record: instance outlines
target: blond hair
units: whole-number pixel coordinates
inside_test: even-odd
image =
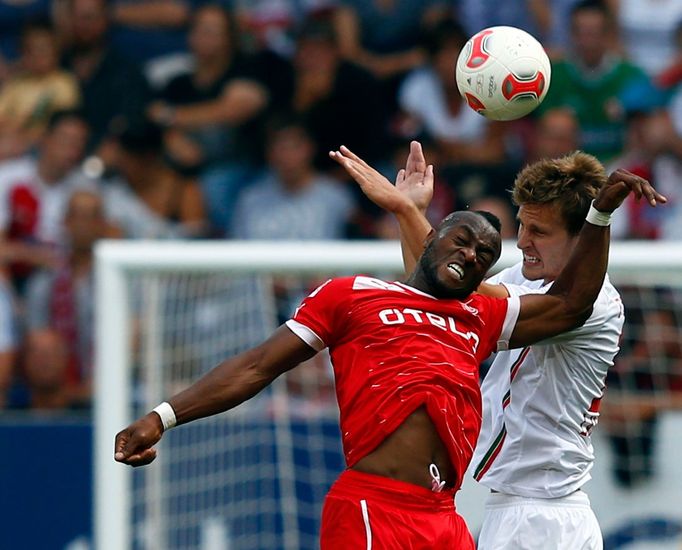
[[[517,176],[512,191],[512,200],[515,205],[557,203],[559,207],[565,227],[570,234],[575,235],[580,231],[591,203],[607,179],[607,174],[602,164],[593,156],[580,151],[577,151],[557,159],[543,159],[525,167]]]

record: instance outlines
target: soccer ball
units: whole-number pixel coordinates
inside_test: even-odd
[[[459,91],[470,107],[487,118],[502,121],[518,119],[534,110],[542,101],[546,95],[550,85],[551,65],[548,57],[541,44],[527,32],[517,28],[506,26],[497,26],[484,29],[470,38],[461,51],[456,64],[455,75]]]

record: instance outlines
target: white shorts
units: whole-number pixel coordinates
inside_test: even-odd
[[[603,542],[600,527],[591,507],[587,494],[579,490],[565,497],[550,499],[528,498],[509,495],[501,493],[491,493],[486,502],[483,524],[478,543],[478,550],[603,550]]]

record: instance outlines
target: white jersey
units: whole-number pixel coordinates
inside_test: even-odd
[[[74,171],[61,180],[52,184],[45,183],[39,176],[37,160],[27,157],[0,164],[0,231],[4,232],[6,238],[28,239],[48,244],[63,244],[63,222],[69,198],[76,188],[94,188],[94,183],[81,175],[78,171]]]
[[[606,375],[618,350],[624,319],[623,307],[619,294],[609,281],[607,276],[593,308],[593,313],[583,326],[532,346],[498,353],[481,387],[483,398],[483,418],[481,431],[470,469],[475,479],[490,488],[500,492],[524,497],[555,498],[571,494],[589,480],[594,457],[590,434],[598,419],[600,401],[604,392]],[[524,279],[519,263],[491,278],[488,282],[504,284],[512,296],[546,292],[551,285]]]

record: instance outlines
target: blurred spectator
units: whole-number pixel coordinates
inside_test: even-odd
[[[509,240],[517,239],[517,226],[514,209],[510,200],[502,197],[483,197],[473,202],[469,205],[469,210],[476,211],[484,211],[489,212],[497,216],[501,223],[501,230],[500,232],[502,239]]]
[[[25,345],[25,353],[23,369],[29,400],[27,404],[31,409],[40,411],[61,410],[69,407],[71,403],[69,387],[66,381],[69,364],[68,350],[66,344],[57,331],[50,329],[32,331],[27,337]]]
[[[495,164],[503,161],[505,154],[503,135],[503,125],[485,119],[468,106],[459,93],[453,74],[453,62],[458,56],[467,39],[460,25],[451,19],[444,19],[425,31],[428,60],[427,64],[410,72],[401,85],[398,96],[399,106],[409,117],[401,122],[402,129],[415,135],[426,134],[437,143],[441,152],[439,159],[440,164]]]
[[[82,159],[88,135],[88,126],[80,113],[75,111],[62,111],[54,114],[50,120],[45,134],[40,141],[36,158],[28,157],[0,164],[0,237],[2,244],[0,258],[10,265],[14,282],[20,290],[26,277],[35,266],[49,266],[55,261],[55,246],[63,242],[62,221],[68,199],[73,190],[84,182],[83,177],[77,170]]]
[[[183,176],[168,166],[162,155],[163,147],[161,130],[154,124],[148,123],[140,126],[128,128],[115,137],[115,166],[119,174],[104,186],[104,196],[107,218],[119,228],[125,238],[165,238],[198,237],[207,233],[207,225],[202,194],[197,182]]]
[[[378,83],[365,69],[342,59],[336,39],[336,35],[330,21],[313,21],[306,23],[299,31],[293,63],[294,67],[292,109],[303,117],[317,146],[316,165],[322,169],[338,168],[328,157],[328,151],[337,149],[343,143],[363,158],[374,162],[385,152],[385,122]]]
[[[527,162],[531,163],[541,159],[559,158],[579,148],[579,126],[575,115],[570,109],[562,108],[555,108],[546,111],[539,117],[532,137]]]
[[[569,48],[570,40],[570,28],[565,22],[569,20],[571,11],[580,0],[547,0],[548,2],[551,15],[551,22],[544,40],[540,40],[551,58],[559,58],[563,56]]]
[[[682,89],[682,63],[682,16],[677,23],[674,32],[673,38],[674,48],[674,52],[671,57],[671,60],[663,70],[657,75],[656,80],[657,85],[663,89],[677,88],[678,90]],[[680,120],[682,123],[682,116]]]
[[[15,296],[10,284],[4,277],[0,277],[0,409],[2,409],[8,404],[8,390],[10,387],[14,373],[14,367],[18,342],[18,337]]]
[[[641,202],[629,197],[614,218],[612,225],[612,237],[617,238],[648,239],[681,239],[682,235],[679,226],[682,221],[682,194],[679,183],[682,179],[682,138],[676,132],[669,112],[662,107],[663,99],[656,89],[646,87],[634,89],[629,93],[622,96],[623,104],[628,119],[626,145],[622,155],[612,162],[612,166],[623,167],[651,181],[661,193],[668,197],[669,201],[666,208],[655,214],[646,211]]]
[[[343,239],[354,206],[352,196],[343,184],[316,171],[313,164],[315,145],[303,122],[297,118],[282,116],[272,121],[269,127],[266,150],[269,173],[240,194],[235,210],[231,235],[239,239],[312,240],[319,239]]]
[[[502,2],[495,0],[454,0],[456,18],[465,25],[469,37],[487,27],[502,25],[520,28],[528,32],[544,43],[552,24],[552,12],[550,4],[556,0],[513,0]]]
[[[602,412],[607,433],[614,451],[614,476],[619,483],[629,487],[647,479],[654,473],[654,456],[657,419],[659,411],[682,406],[682,332],[680,322],[674,309],[655,310],[630,308],[631,321],[630,326],[636,330],[631,344],[626,343],[607,379],[608,389]],[[680,303],[674,292],[661,290],[655,298],[656,302],[665,301],[673,306]]]
[[[35,144],[44,131],[50,116],[56,111],[76,108],[80,100],[78,85],[73,75],[59,68],[59,53],[56,36],[52,27],[47,21],[36,21],[25,25],[21,37],[21,53],[18,70],[14,75],[7,79],[0,89],[0,124],[3,128],[3,132],[11,132],[22,145],[18,148],[25,151]]]
[[[571,14],[571,52],[567,59],[554,62],[552,70],[552,81],[548,94],[540,108],[540,112],[556,107],[565,107],[575,111],[580,127],[580,148],[606,162],[621,152],[625,133],[625,115],[618,97],[630,86],[649,81],[643,71],[621,57],[610,47],[613,41],[613,22],[607,7],[600,0],[583,0],[574,7]]]
[[[3,70],[2,65],[6,62],[11,64],[19,55],[18,49],[20,32],[26,21],[45,18],[49,18],[51,7],[51,0],[0,0],[0,83],[3,79]]]
[[[351,182],[358,194],[359,214],[354,220],[354,224],[359,224],[359,227],[352,226],[353,236],[366,237],[370,236],[382,239],[399,239],[399,227],[395,216],[380,209],[361,192],[355,182]],[[433,197],[426,212],[426,217],[434,227],[445,217],[458,208],[454,189],[443,180],[440,170],[436,169],[434,173],[434,184]],[[399,170],[405,167],[411,146],[411,139],[396,139],[394,143],[394,148],[390,164],[383,168],[382,173],[390,181],[394,181]],[[439,152],[431,139],[420,137],[419,142],[422,147],[425,158],[435,166],[440,166]]]
[[[424,61],[424,53],[420,48],[421,24],[432,17],[430,12],[441,9],[442,2],[430,0],[348,0],[337,11],[334,18],[341,52],[343,56],[366,68],[378,78],[385,79],[404,74]]]
[[[611,3],[616,7],[618,22],[625,50],[628,57],[633,63],[642,68],[651,76],[657,76],[672,63],[675,53],[675,40],[674,36],[676,27],[682,19],[682,2],[678,0],[619,0]]]
[[[182,168],[194,169],[218,163],[249,161],[255,157],[257,135],[253,127],[254,119],[268,104],[268,94],[264,86],[256,80],[256,68],[236,50],[230,14],[218,4],[202,6],[193,16],[188,37],[190,50],[194,61],[194,67],[191,73],[180,75],[170,81],[149,109],[149,116],[157,123],[167,127],[165,139],[168,152],[175,163]]]
[[[64,61],[65,67],[71,71],[79,81],[85,115],[91,129],[89,151],[100,147],[103,137],[112,130],[112,125],[134,124],[143,118],[150,92],[147,82],[137,66],[112,48],[108,34],[111,21],[109,7],[106,0],[67,0],[64,18],[61,23],[64,42],[67,48]]]
[[[29,282],[27,296],[27,346],[26,373],[31,395],[43,398],[46,389],[65,401],[61,406],[88,406],[91,395],[94,333],[94,244],[109,233],[101,196],[94,190],[79,190],[71,195],[64,220],[64,224],[68,245],[67,252],[56,269],[37,273]],[[48,345],[55,349],[53,354],[47,354]],[[56,391],[61,384],[63,391]]]
[[[269,173],[240,194],[236,206],[233,221],[232,236],[237,239],[276,240],[304,240],[341,239],[345,237],[347,225],[353,213],[354,205],[352,195],[343,184],[317,172],[313,164],[315,145],[302,121],[297,118],[282,115],[271,122],[268,128],[266,154]],[[310,286],[295,279],[278,278],[275,282],[275,292],[278,314],[281,321],[289,317],[297,303],[310,291]]]
[[[231,0],[238,23],[242,46],[249,51],[254,51],[266,49],[288,58],[293,55],[295,48],[295,31],[308,19],[327,15],[338,4],[338,0]]]
[[[203,0],[113,0],[110,7],[112,28],[111,37],[113,47],[128,57],[142,63],[157,58],[162,58],[185,51],[185,30],[192,10],[202,4]]]

